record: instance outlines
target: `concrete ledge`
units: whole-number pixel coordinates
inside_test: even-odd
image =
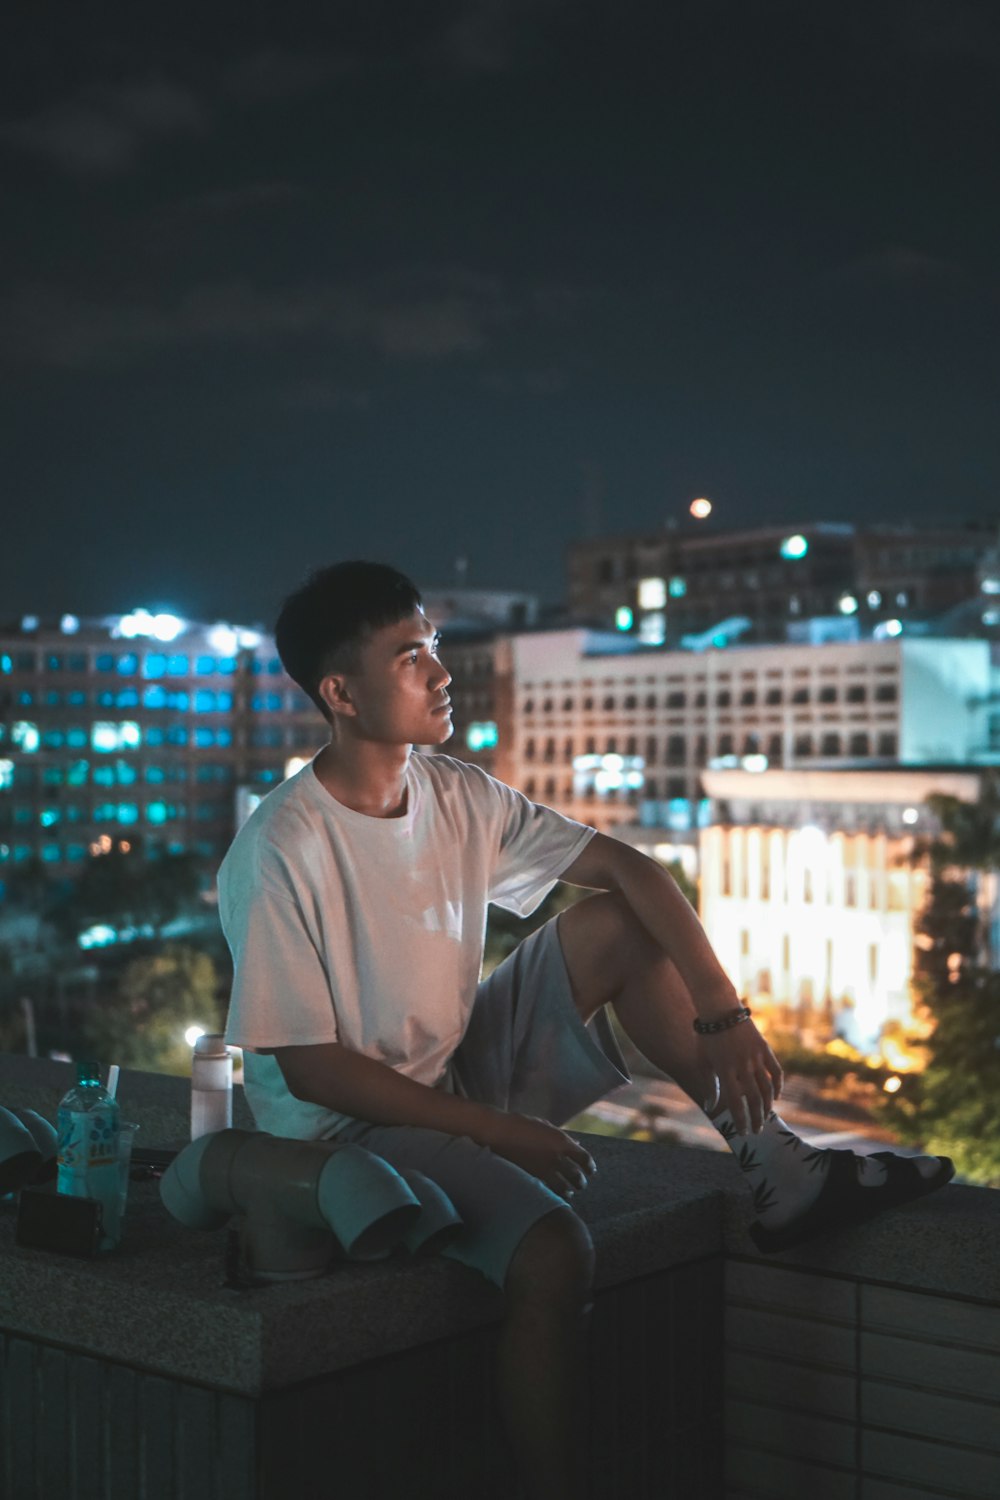
[[[240,1292],[223,1288],[226,1232],[207,1234],[185,1229],[166,1215],[155,1184],[132,1183],[124,1244],[113,1255],[86,1262],[14,1246],[15,1201],[0,1203],[0,1325],[13,1333],[221,1390],[254,1396],[497,1322],[502,1312],[502,1295],[472,1271],[442,1259],[413,1260],[402,1254],[369,1266],[342,1263],[321,1280]],[[587,1136],[599,1172],[578,1203],[596,1248],[598,1289],[617,1286],[679,1265],[721,1255],[760,1259],[745,1231],[753,1212],[744,1185],[728,1155]],[[1000,1194],[953,1186],[928,1200],[806,1248],[769,1258],[767,1263],[919,1290],[1000,1302],[1000,1264],[994,1252],[1000,1227]],[[180,1147],[187,1139],[189,1086],[184,1079],[125,1072],[118,1087],[123,1113],[140,1121],[142,1144]],[[33,1107],[50,1119],[73,1074],[70,1065],[0,1056],[0,1101],[9,1107]],[[252,1125],[240,1090],[236,1090],[235,1123]]]

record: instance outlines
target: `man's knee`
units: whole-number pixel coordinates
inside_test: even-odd
[[[536,1222],[525,1234],[514,1253],[505,1281],[505,1294],[510,1302],[539,1304],[577,1308],[587,1303],[592,1295],[594,1268],[594,1252],[591,1237],[586,1227],[571,1208],[556,1208]]]

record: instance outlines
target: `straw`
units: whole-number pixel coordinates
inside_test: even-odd
[[[107,1091],[111,1098],[115,1098],[120,1070],[119,1065],[114,1064],[109,1067],[107,1086]]]

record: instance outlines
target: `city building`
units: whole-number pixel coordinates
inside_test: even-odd
[[[758,775],[739,769],[706,771],[704,780],[711,813],[700,835],[700,913],[712,945],[732,981],[762,1019],[818,1042],[837,1035],[865,1053],[881,1048],[892,1066],[908,1065],[897,1039],[914,1024],[911,983],[917,923],[926,899],[927,868],[914,860],[915,843],[940,831],[926,800],[934,792],[972,802],[979,796],[980,774],[948,767],[899,767],[890,769],[780,770]],[[983,928],[996,941],[996,912],[990,907]]]
[[[1000,762],[1000,703],[991,643],[984,640],[947,640],[907,636],[823,645],[764,645],[702,651],[643,650],[619,635],[578,629],[523,634],[511,640],[513,689],[509,780],[526,793],[606,832],[632,823],[685,836],[679,842],[696,843],[698,823],[707,817],[703,775],[708,768],[744,764],[751,769],[945,764]]]
[[[995,526],[894,527],[814,522],[795,527],[764,526],[740,531],[722,531],[693,524],[652,533],[585,540],[572,543],[568,556],[568,604],[573,621],[634,634],[646,644],[672,647],[761,642],[858,638],[918,625],[945,635],[997,633],[1000,621],[1000,557]]]
[[[0,629],[0,874],[37,856],[53,874],[73,873],[89,855],[116,847],[152,857],[162,853],[192,852],[209,861],[220,859],[249,806],[284,776],[289,758],[315,753],[326,737],[316,707],[285,677],[270,637],[258,630],[188,621],[169,614],[140,611],[97,619],[40,620],[30,616]]]

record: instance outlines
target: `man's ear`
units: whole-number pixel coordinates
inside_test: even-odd
[[[346,678],[343,674],[330,673],[318,683],[318,692],[331,715],[352,717],[356,716],[357,710],[348,688]]]

